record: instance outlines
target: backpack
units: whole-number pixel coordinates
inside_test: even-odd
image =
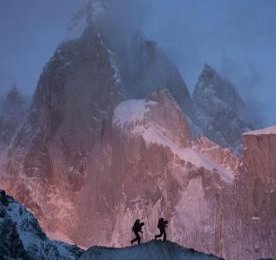
[[[136,221],[133,226],[132,229],[133,232],[135,232],[139,231],[140,226],[140,222],[138,221]]]
[[[160,218],[158,222],[157,228],[158,226],[159,230],[161,227],[162,229],[164,225],[163,224],[163,218]]]

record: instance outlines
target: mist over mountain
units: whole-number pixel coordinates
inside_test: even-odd
[[[256,1],[209,1],[187,0],[183,1],[175,0],[169,2],[153,0],[135,0],[133,1],[109,1],[110,9],[107,19],[111,21],[109,33],[113,39],[124,41],[134,32],[140,31],[144,33],[148,39],[157,41],[179,68],[191,93],[203,65],[207,63],[211,65],[221,74],[233,82],[239,89],[243,98],[257,110],[266,125],[272,124],[276,122],[274,115],[275,103],[273,68],[275,67],[275,34],[273,33],[275,25],[275,17],[272,10],[275,10],[275,1]],[[33,93],[36,84],[40,73],[43,67],[60,41],[69,36],[66,31],[67,23],[79,7],[81,1],[63,0],[58,2],[54,1],[40,2],[31,0],[29,4],[6,2],[1,2],[1,21],[0,32],[6,36],[1,43],[1,63],[0,92],[10,86],[13,82],[17,82],[23,92]],[[22,27],[18,32],[18,22]],[[33,51],[40,54],[33,56]],[[257,113],[253,113],[253,119]],[[117,31],[117,36],[113,34]]]

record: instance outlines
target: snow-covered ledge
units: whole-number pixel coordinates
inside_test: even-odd
[[[243,135],[245,136],[252,135],[276,135],[276,126],[271,126],[273,127],[270,127],[262,129],[252,131],[244,133]]]

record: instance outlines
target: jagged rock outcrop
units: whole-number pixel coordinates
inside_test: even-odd
[[[114,260],[118,259],[121,260],[141,260],[139,259],[148,260],[168,260],[166,259],[175,260],[201,260],[214,260],[223,259],[197,252],[192,249],[186,249],[181,247],[176,244],[169,242],[152,241],[137,247],[132,247],[119,249],[111,248],[97,247],[93,247],[86,252],[81,256],[80,260]]]
[[[207,137],[214,141],[218,144],[225,147],[230,147],[236,151],[240,150],[242,133],[246,132],[253,128],[253,127],[246,115],[246,107],[244,102],[235,88],[230,82],[220,76],[213,68],[208,65],[205,65],[196,85],[193,93],[194,111],[194,116],[195,124],[199,126]]]
[[[50,260],[67,259],[74,260],[79,258],[83,251],[79,248],[75,246],[71,246],[61,242],[49,240],[45,234],[41,229],[37,221],[31,213],[26,210],[21,204],[17,202],[10,196],[6,196],[4,200],[1,196],[0,207],[0,253],[1,259],[21,259],[32,260],[41,259]]]

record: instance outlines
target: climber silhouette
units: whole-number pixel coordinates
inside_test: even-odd
[[[168,221],[163,218],[159,218],[158,224],[157,226],[160,231],[160,234],[159,235],[155,235],[155,239],[159,238],[163,236],[163,241],[166,241],[166,230],[165,230],[168,224]]]
[[[141,220],[140,219],[136,219],[136,220],[132,228],[133,233],[135,234],[135,238],[131,241],[131,245],[132,244],[137,241],[138,241],[138,245],[140,245],[141,239],[141,237],[139,233],[143,233],[142,228],[144,225],[144,223],[139,221]]]

